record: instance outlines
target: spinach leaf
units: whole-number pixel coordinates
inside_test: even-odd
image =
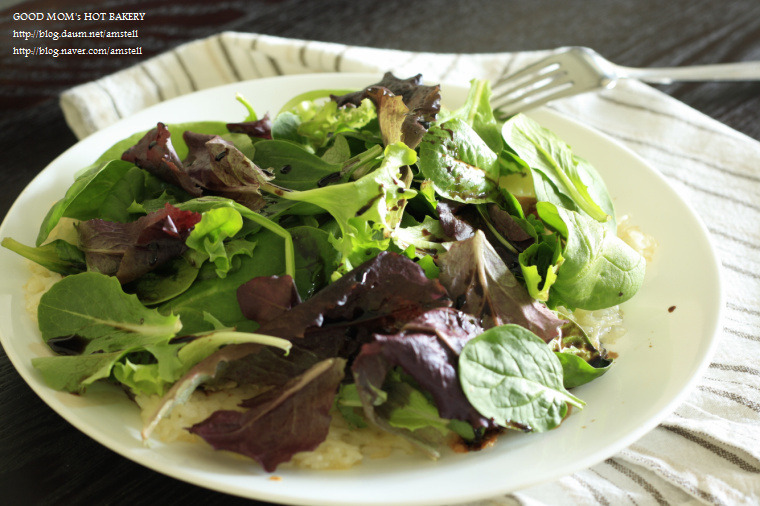
[[[342,165],[330,163],[294,143],[282,140],[259,141],[255,147],[253,162],[260,167],[271,170],[275,175],[274,183],[292,190],[307,190],[327,184],[321,182],[331,180],[337,172],[337,180],[341,179],[340,171]]]
[[[76,179],[63,198],[53,205],[41,224],[36,243],[40,247],[63,216],[79,220],[100,219],[119,222],[129,221],[131,217],[130,206],[134,201],[141,202],[145,197],[146,180],[152,177],[129,162],[114,159],[96,171],[87,173]]]
[[[581,212],[602,223],[609,222],[607,226],[614,230],[614,213],[609,195],[603,182],[596,171],[585,161],[581,161],[574,156],[569,146],[554,134],[526,116],[518,113],[503,125],[502,133],[508,147],[527,163],[533,173],[536,197],[541,201],[547,201],[568,209]]]
[[[1,245],[6,248],[54,272],[65,275],[75,274],[86,270],[86,264],[84,254],[77,247],[62,239],[58,239],[38,247],[31,247],[23,244],[11,238],[7,237],[2,239]]]
[[[498,197],[499,164],[497,156],[480,137],[471,126],[461,119],[455,118],[442,124],[430,128],[420,144],[420,159],[418,164],[423,176],[431,181],[437,193],[449,199],[469,203],[485,203]]]
[[[563,370],[559,360],[542,339],[521,326],[510,324],[489,329],[465,344],[459,359],[459,375],[462,388],[471,404],[484,416],[492,419],[500,426],[528,431],[541,432],[557,427],[568,412],[568,404],[581,408],[585,403],[568,392],[563,385]]]
[[[573,388],[589,382],[601,376],[609,370],[611,362],[604,366],[600,367],[595,367],[579,356],[568,352],[555,352],[562,366],[563,372],[563,384],[565,388]]]
[[[137,295],[141,302],[146,306],[159,304],[173,298],[182,293],[190,287],[197,277],[199,272],[199,267],[188,261],[185,257],[180,256],[160,267],[141,276],[136,280],[123,286],[125,291]]]
[[[157,306],[162,314],[176,314],[180,316],[186,333],[196,333],[213,329],[204,314],[210,314],[227,327],[236,327],[240,330],[251,330],[255,328],[245,324],[250,322],[243,316],[237,301],[237,290],[239,286],[257,276],[282,275],[285,270],[285,263],[282,253],[282,243],[281,238],[265,229],[248,238],[256,244],[251,256],[239,255],[232,257],[231,267],[224,279],[220,278],[212,271],[210,276],[199,276],[191,287],[176,297]]]
[[[645,259],[602,224],[581,214],[557,207],[547,202],[538,202],[537,207],[538,214],[545,224],[561,236],[565,242],[562,253],[564,260],[557,272],[557,277],[551,289],[549,303],[555,305],[563,305],[571,309],[578,308],[590,310],[601,309],[619,304],[631,298],[638,290],[643,282],[646,266]]]

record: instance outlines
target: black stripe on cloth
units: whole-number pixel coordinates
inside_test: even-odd
[[[760,249],[760,244],[756,244],[747,240],[732,235],[727,233],[721,229],[720,230],[713,227],[707,227],[711,234],[723,237],[730,240],[752,249]]]
[[[739,200],[734,196],[722,194],[722,193],[699,186],[688,179],[675,174],[674,173],[661,170],[661,173],[670,179],[672,179],[692,189],[711,196],[714,197],[719,198],[728,202],[732,202],[748,209],[755,211],[760,212],[760,206],[756,205],[756,204]]]
[[[619,485],[603,475],[599,472],[593,468],[588,469],[588,471],[596,475],[600,479],[605,481],[611,484],[614,488],[619,488]],[[624,493],[628,498],[631,503],[637,504],[634,498],[628,490],[619,490]]]
[[[604,506],[610,506],[609,502],[600,491],[596,490],[593,486],[584,480],[580,478],[576,473],[570,477],[575,480],[582,486],[589,491],[595,500],[600,504]]]
[[[648,493],[659,505],[667,505],[669,504],[662,494],[655,487],[639,474],[635,472],[627,466],[625,466],[613,458],[609,458],[603,462],[608,465],[618,472],[626,477],[635,483]]]
[[[754,316],[760,316],[760,311],[758,310],[741,306],[732,302],[728,302],[727,305],[728,308],[747,314]]]
[[[197,91],[198,89],[197,85],[192,76],[188,68],[177,51],[172,51],[172,54],[174,54],[178,62],[184,73],[187,77],[191,87],[192,91]]]
[[[758,336],[726,327],[724,327],[723,331],[745,339],[760,342],[760,336]]]
[[[298,53],[300,62],[303,67],[308,67],[308,64],[306,60],[306,51],[311,41],[308,41],[308,40],[303,43],[299,49]]]
[[[150,73],[144,65],[138,65],[138,66],[148,78],[155,87],[157,95],[160,101],[164,101],[166,99],[162,91],[159,83]]]
[[[228,50],[226,46],[220,37],[216,37],[216,41],[218,42],[222,54],[226,62],[234,77],[235,81],[242,81],[242,78],[236,67],[234,62],[230,55]]]
[[[276,74],[279,76],[283,75],[283,72],[280,67],[276,60],[272,57],[271,56],[267,56],[267,58]]]
[[[106,94],[109,98],[112,105],[113,109],[119,119],[123,117],[121,113],[118,108],[115,98],[112,94],[109,89],[98,80],[94,81]]]
[[[733,453],[691,432],[679,427],[661,425],[662,428],[700,446],[744,471],[757,474],[760,473],[760,469]]]
[[[720,396],[735,402],[756,412],[760,413],[760,404],[744,396],[710,387],[699,385],[698,389],[705,392]]]
[[[751,277],[756,279],[760,279],[760,274],[751,271],[723,262],[722,265],[726,268],[733,271],[745,276]]]
[[[635,444],[625,453],[627,458],[642,466],[646,467],[693,496],[701,499],[704,501],[717,505],[725,505],[715,495],[700,489],[682,477],[657,463],[655,460],[644,455],[644,453],[635,449]]]
[[[624,101],[618,98],[614,98],[605,94],[599,94],[598,96],[601,100],[606,101],[619,106],[644,111],[660,117],[665,117],[708,133],[728,137],[735,138],[723,130],[717,130],[702,124],[686,120],[683,116],[668,112],[651,108],[641,104]]]
[[[756,376],[760,376],[760,369],[756,369],[740,365],[729,364],[715,363],[715,362],[710,364],[710,368],[724,371],[737,372],[748,374]]]
[[[341,72],[342,63],[344,56],[347,52],[352,46],[345,45],[341,50],[335,57],[333,64],[334,72]]]

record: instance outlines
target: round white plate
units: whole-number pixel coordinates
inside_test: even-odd
[[[141,425],[138,409],[120,392],[105,385],[92,388],[82,397],[49,390],[31,365],[31,358],[50,354],[24,309],[23,285],[28,277],[24,260],[7,250],[0,251],[0,341],[21,376],[48,405],[76,427],[109,448],[134,461],[162,473],[204,487],[259,500],[301,504],[443,504],[479,499],[539,484],[596,464],[643,436],[676,408],[708,363],[716,338],[723,302],[718,261],[703,224],[663,178],[636,155],[601,134],[550,111],[542,109],[530,115],[568,142],[577,154],[592,162],[607,182],[619,215],[629,214],[642,229],[655,237],[660,245],[640,293],[624,307],[627,332],[611,349],[620,355],[610,371],[600,379],[573,391],[588,404],[582,411],[576,410],[558,429],[541,434],[506,434],[491,449],[465,454],[450,454],[436,462],[420,457],[403,456],[371,460],[352,470],[323,472],[279,469],[272,477],[253,463],[199,444],[143,444],[139,434]],[[377,81],[377,75],[321,74],[271,78],[225,86],[179,97],[138,113],[79,142],[51,163],[21,194],[0,228],[0,235],[33,245],[39,225],[50,205],[63,196],[76,171],[92,163],[107,147],[132,133],[153,127],[159,121],[168,123],[203,120],[240,121],[246,112],[233,96],[239,91],[252,103],[258,114],[276,113],[287,100],[301,92],[315,89],[360,88]],[[444,104],[451,108],[463,102],[467,90],[454,86],[443,86]]]

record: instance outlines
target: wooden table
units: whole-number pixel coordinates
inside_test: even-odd
[[[0,12],[0,168],[3,178],[0,187],[0,216],[4,216],[20,191],[52,160],[76,142],[58,106],[57,95],[68,87],[106,75],[184,42],[225,30],[247,31],[289,37],[407,50],[472,53],[542,49],[565,45],[588,45],[619,64],[634,66],[684,65],[760,59],[760,3],[755,0],[686,0],[660,1],[598,0],[559,2],[536,0],[531,2],[471,0],[459,2],[436,0],[418,3],[396,0],[369,2],[346,0],[229,1],[217,3],[206,0],[150,1],[110,0],[105,7],[90,6],[89,11],[148,13],[138,25],[143,55],[111,56],[52,57],[15,55],[13,48],[33,45],[14,35],[14,30],[66,28],[66,22],[23,22],[13,20],[13,13],[84,12],[78,0],[21,2]],[[249,504],[253,503],[177,481],[124,459],[80,433],[47,407],[25,384],[4,353],[0,351],[0,501],[7,505],[36,504]],[[760,141],[760,82],[677,84],[660,88],[675,98]],[[48,41],[47,46],[67,47],[60,42]]]

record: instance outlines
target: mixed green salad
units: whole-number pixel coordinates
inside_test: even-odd
[[[43,220],[34,246],[3,238],[2,245],[62,276],[41,298],[37,317],[42,338],[57,354],[35,359],[33,365],[52,388],[79,394],[96,381],[116,382],[130,394],[164,396],[143,435],[195,390],[229,384],[260,386],[263,393],[245,401],[239,411],[221,410],[188,429],[215,447],[248,455],[270,472],[297,452],[314,449],[327,435],[331,416],[343,416],[354,427],[371,424],[409,439],[434,457],[452,439],[476,450],[504,429],[538,432],[558,427],[572,406],[581,408],[585,403],[567,390],[600,377],[612,364],[604,349],[574,322],[573,311],[612,307],[634,296],[644,278],[645,260],[617,237],[613,203],[599,174],[560,139],[523,114],[499,121],[491,107],[489,82],[474,79],[464,106],[454,110],[441,109],[440,86],[421,85],[421,76],[401,80],[390,74],[361,90],[314,91],[295,97],[271,118],[254,112],[255,97],[238,97],[248,114],[237,123],[206,121],[158,126],[118,142],[82,172]],[[75,239],[63,239],[62,227],[73,227]]]

